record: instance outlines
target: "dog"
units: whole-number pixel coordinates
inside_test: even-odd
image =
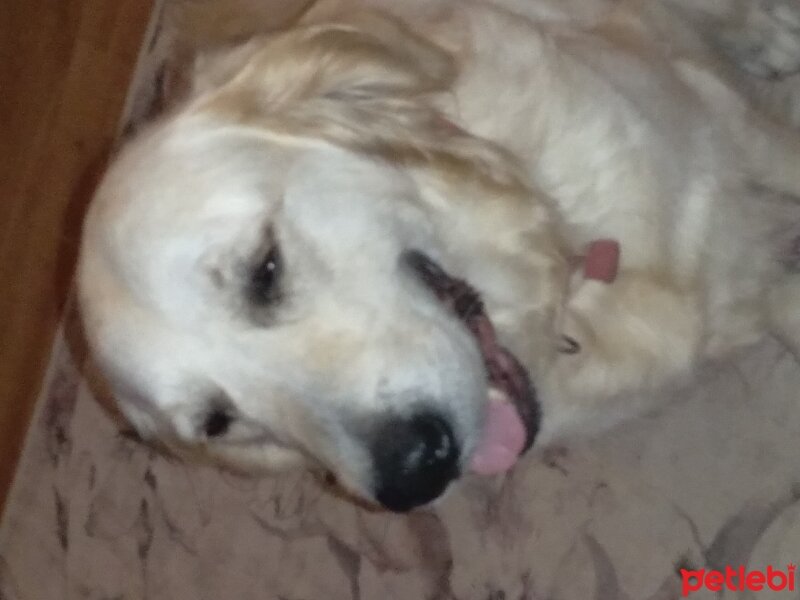
[[[508,471],[531,444],[543,447],[567,436],[596,432],[654,408],[656,391],[684,383],[706,361],[723,359],[772,335],[800,354],[800,135],[788,124],[761,110],[744,81],[785,78],[800,67],[800,9],[790,0],[752,2],[449,0],[322,0],[305,4],[283,27],[259,32],[259,19],[241,13],[237,39],[200,53],[193,63],[184,96],[122,148],[107,172],[85,219],[78,273],[79,300],[89,346],[124,416],[144,440],[156,440],[174,452],[257,474],[301,466],[330,474],[345,491],[388,510],[404,511],[433,502],[465,471],[488,475]]]

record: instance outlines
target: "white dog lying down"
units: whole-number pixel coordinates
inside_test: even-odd
[[[596,430],[651,408],[654,390],[686,380],[696,367],[774,334],[800,353],[800,139],[797,132],[756,112],[734,82],[748,76],[781,77],[800,66],[800,10],[793,0],[709,4],[707,13],[688,14],[678,2],[580,2],[375,0],[365,9],[344,1],[311,3],[289,28],[249,37],[198,58],[187,97],[127,146],[110,169],[87,216],[80,266],[80,297],[88,338],[122,411],[143,437],[253,473],[302,464],[327,470],[347,491],[392,510],[406,510],[434,500],[463,472],[496,473],[509,469],[523,450],[578,430]],[[590,247],[601,248],[582,267],[578,258]],[[614,265],[614,240],[622,250]]]

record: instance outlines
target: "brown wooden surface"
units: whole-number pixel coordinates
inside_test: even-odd
[[[95,174],[114,136],[152,5],[152,0],[7,0],[0,2],[0,507],[5,498],[35,400],[38,394],[51,345],[70,286],[81,218]]]

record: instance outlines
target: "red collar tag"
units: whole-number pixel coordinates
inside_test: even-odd
[[[616,240],[610,239],[601,239],[590,242],[587,248],[583,264],[583,273],[585,278],[596,280],[610,284],[616,279],[619,267],[620,251],[620,245]]]

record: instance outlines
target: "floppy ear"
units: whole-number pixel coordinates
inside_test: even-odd
[[[254,38],[244,44],[199,60],[195,77],[196,96],[192,109],[244,127],[252,134],[326,140],[334,144],[381,156],[390,160],[454,174],[451,180],[483,179],[503,187],[521,188],[526,177],[513,157],[493,143],[473,136],[445,119],[431,100],[435,92],[447,91],[456,76],[454,60],[447,52],[411,31],[404,23],[380,12],[360,11],[338,19],[298,26],[282,32]]]
[[[223,103],[249,94],[261,110],[273,110],[303,99],[316,98],[363,98],[379,96],[409,96],[442,89],[448,85],[454,76],[454,67],[447,53],[413,33],[408,27],[396,20],[377,12],[361,11],[340,19],[317,24],[303,25],[281,32],[253,38],[246,43],[200,55],[195,62],[192,88],[196,94],[208,93]]]

